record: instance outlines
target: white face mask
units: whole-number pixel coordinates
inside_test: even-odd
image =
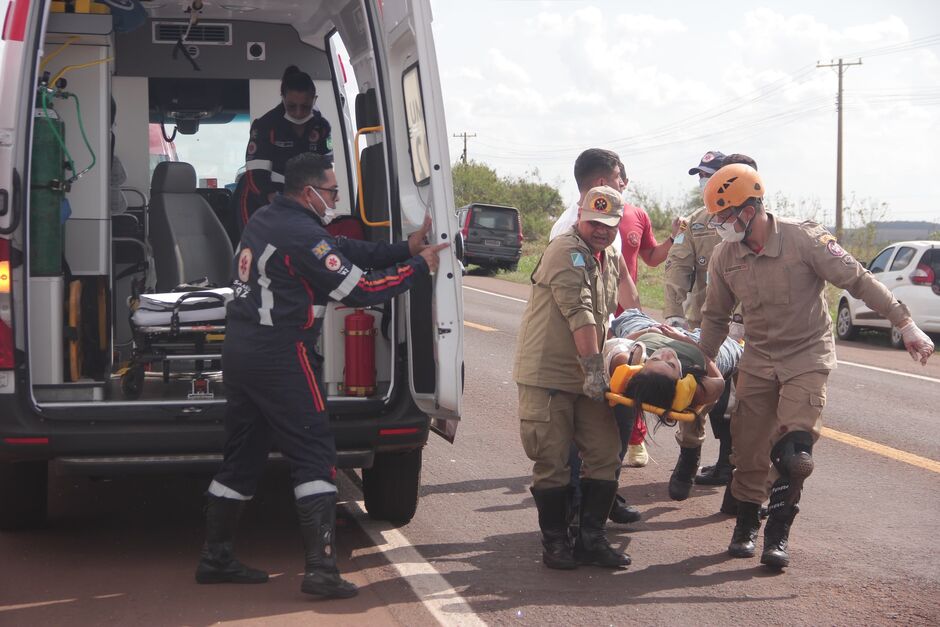
[[[311,108],[311,112],[306,116],[302,118],[296,118],[291,116],[285,112],[284,117],[285,119],[294,124],[300,125],[304,124],[314,117],[313,111]]]
[[[328,204],[314,187],[307,186],[317,195],[324,207],[324,213],[320,214],[314,207],[311,202],[307,204],[308,208],[319,216],[324,225],[325,226],[331,223],[336,217],[337,213],[334,207],[332,207]]]
[[[699,183],[700,191],[703,192],[708,182],[709,178],[710,177],[699,178]]]

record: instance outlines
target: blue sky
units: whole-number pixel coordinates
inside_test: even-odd
[[[863,60],[844,74],[844,189],[847,205],[854,194],[857,206],[887,203],[886,219],[940,220],[940,186],[932,181],[940,160],[940,2],[774,2],[747,5],[737,2],[614,2],[511,0],[433,1],[435,37],[449,132],[477,134],[467,142],[469,157],[493,166],[501,174],[520,175],[537,168],[542,179],[558,185],[567,202],[578,197],[570,168],[581,149],[593,146],[612,148],[622,156],[631,182],[666,200],[684,194],[695,182],[686,172],[707,149],[747,153],[756,158],[771,196],[784,195],[800,214],[832,224],[835,195],[837,73],[814,65],[840,57]],[[451,139],[451,156],[456,159],[462,150],[462,140]]]

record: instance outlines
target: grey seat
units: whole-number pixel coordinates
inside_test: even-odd
[[[190,164],[181,162],[161,162],[155,168],[152,179],[149,213],[149,236],[156,268],[156,292],[168,292],[180,284],[205,278],[219,287],[229,285],[233,252],[233,248],[224,228],[207,202],[196,190],[196,176],[194,168]]]

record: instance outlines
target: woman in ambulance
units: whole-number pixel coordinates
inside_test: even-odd
[[[291,157],[307,152],[311,152],[332,157],[331,125],[314,106],[317,98],[316,88],[310,76],[295,66],[290,66],[284,70],[280,88],[281,103],[253,122],[246,151],[245,172],[238,183],[234,196],[236,219],[240,233],[248,220],[257,209],[268,204],[275,193],[283,190],[285,164]]]

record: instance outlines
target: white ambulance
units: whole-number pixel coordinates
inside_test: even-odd
[[[155,292],[173,276],[192,283],[232,264],[232,191],[244,162],[250,124],[280,102],[279,82],[286,67],[294,64],[311,76],[318,91],[316,106],[332,127],[333,151],[341,193],[340,211],[360,222],[364,239],[400,241],[432,215],[432,243],[454,242],[458,233],[445,124],[428,0],[67,0],[0,0],[0,397],[0,529],[26,528],[44,521],[50,463],[57,472],[104,476],[117,473],[214,469],[221,459],[225,399],[219,351],[224,337],[224,298],[200,291],[185,303]],[[452,441],[460,414],[463,376],[461,276],[454,246],[443,251],[439,271],[428,281],[383,308],[355,311],[331,302],[326,312],[321,346],[324,382],[341,467],[361,468],[366,508],[372,517],[407,523],[417,507],[422,450],[432,429]],[[167,171],[195,171],[195,180],[165,175]]]

